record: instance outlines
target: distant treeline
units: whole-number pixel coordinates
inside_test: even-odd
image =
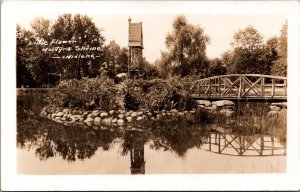
[[[99,76],[105,76],[114,79],[118,73],[127,73],[128,57],[128,49],[119,45],[114,41],[106,43],[101,31],[95,24],[89,16],[77,14],[76,15],[66,14],[62,14],[53,23],[43,18],[36,18],[32,21],[30,29],[26,29],[17,24],[17,87],[44,87],[55,86],[60,80],[73,79],[80,79],[84,77],[92,78]],[[269,74],[287,76],[287,24],[283,25],[280,37],[273,37],[264,42],[263,38],[257,30],[251,26],[236,32],[233,37],[231,49],[225,52],[220,58],[210,59],[206,56],[206,47],[210,41],[210,37],[206,35],[204,29],[199,26],[192,25],[187,20],[185,16],[178,16],[174,21],[172,26],[173,28],[172,32],[168,34],[165,40],[167,51],[161,52],[161,57],[154,62],[156,63],[149,63],[144,57],[140,67],[140,75],[142,79],[165,78],[176,76],[182,77],[191,76],[201,78],[209,76],[233,73],[246,73]]]

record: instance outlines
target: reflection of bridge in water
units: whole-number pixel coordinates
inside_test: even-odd
[[[202,79],[196,81],[190,89],[192,94],[194,98],[199,99],[254,99],[258,100],[260,99],[283,100],[287,100],[287,77],[276,76],[255,74],[232,74],[230,75],[223,75],[210,77]]]
[[[218,130],[212,131],[207,136],[202,138],[203,144],[200,148],[204,150],[219,154],[229,155],[236,156],[271,156],[286,155],[286,149],[285,145],[280,142],[278,138],[276,138],[272,135],[265,135],[259,134],[245,135],[235,134],[222,128],[218,128]]]

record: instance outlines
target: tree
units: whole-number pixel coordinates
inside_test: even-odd
[[[110,43],[106,46],[104,48],[104,54],[105,60],[104,64],[101,69],[101,73],[105,73],[108,77],[113,78],[118,74],[121,73],[127,73],[128,65],[128,49],[126,48],[122,48],[114,41],[110,41]]]
[[[262,60],[260,67],[261,68],[260,70],[262,74],[266,74],[271,75],[271,69],[273,66],[274,60],[275,62],[278,58],[278,53],[277,49],[278,43],[278,38],[274,37],[268,39],[265,45],[264,46],[264,52]]]
[[[234,34],[233,42],[231,43],[232,49],[225,52],[221,57],[222,62],[226,68],[228,73],[231,74],[240,73],[271,74],[271,69],[273,65],[274,61],[278,60],[278,49],[277,51],[278,43],[278,38],[274,37],[269,38],[266,43],[263,42],[262,37],[257,30],[250,26],[243,30],[240,30]]]
[[[286,76],[287,76],[287,23],[285,23],[282,28],[281,30],[281,34],[278,40],[278,49],[277,47],[278,53],[278,60],[274,61],[273,64],[273,65],[271,70],[273,75]]]
[[[167,78],[171,73],[170,74],[172,67],[170,63],[171,63],[171,62],[169,54],[166,52],[161,52],[161,57],[155,61],[155,65],[158,71],[158,76],[161,78]]]
[[[144,57],[140,66],[140,74],[143,79],[152,79],[158,76],[158,71],[155,65],[151,64],[150,64]]]
[[[169,65],[172,65],[174,75],[186,76],[194,73],[199,74],[204,72],[207,66],[206,50],[206,46],[209,42],[209,37],[204,34],[204,30],[199,26],[195,26],[187,22],[186,16],[178,16],[173,23],[173,31],[167,35],[165,43],[168,50],[168,56],[171,62]]]
[[[16,48],[16,54],[17,78],[17,87],[22,87],[27,86],[32,87],[36,86],[36,83],[32,76],[30,72],[27,68],[27,64],[28,52],[26,49],[32,35],[32,33],[28,30],[26,30],[19,25],[17,25],[16,30],[18,34],[18,36],[16,40],[17,45]]]
[[[31,22],[32,34],[30,41],[27,47],[27,63],[26,65],[32,76],[36,82],[40,86],[52,84],[53,86],[59,78],[55,73],[56,67],[53,62],[50,52],[43,52],[43,47],[48,45],[51,39],[51,25],[50,21],[40,17],[41,18],[36,18]]]
[[[222,59],[216,58],[214,59],[209,61],[208,75],[206,76],[210,76],[225,75],[227,73],[227,69],[226,68],[223,64],[221,60]]]
[[[94,77],[98,75],[98,71],[100,67],[104,60],[103,47],[105,39],[100,32],[100,31],[90,17],[83,15],[77,14],[73,16],[73,18],[71,14],[63,14],[56,20],[53,26],[51,35],[52,39],[58,40],[62,40],[71,41],[72,43],[64,46],[64,48],[70,47],[70,50],[62,51],[61,54],[70,54],[77,55],[75,54],[90,55],[95,54],[95,58],[89,57],[81,58],[77,58],[60,60],[56,61],[57,66],[60,66],[58,73],[63,74],[65,78],[75,78],[80,79],[83,77]],[[88,49],[91,47],[100,47],[100,52],[97,48],[97,51]]]

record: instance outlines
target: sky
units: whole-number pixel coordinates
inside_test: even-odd
[[[282,15],[270,14],[200,14],[184,14],[189,22],[195,25],[198,25],[204,29],[205,34],[210,37],[210,44],[208,44],[206,52],[209,59],[221,56],[225,51],[231,48],[230,44],[233,39],[234,33],[245,28],[250,25],[257,29],[263,37],[265,41],[271,37],[275,36],[279,37],[282,26],[286,21],[286,17]],[[96,26],[102,29],[102,34],[105,36],[107,45],[110,41],[114,40],[122,47],[128,47],[128,20],[129,16],[133,20],[130,22],[143,22],[143,35],[144,47],[143,54],[146,59],[152,63],[157,59],[159,59],[162,50],[166,50],[165,41],[167,34],[172,32],[172,23],[178,14],[87,14],[95,22]],[[28,29],[32,20],[37,16],[54,21],[59,14],[46,15],[40,14],[38,15],[26,15],[17,18],[17,22]]]

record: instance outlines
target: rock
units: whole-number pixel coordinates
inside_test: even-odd
[[[132,111],[130,111],[126,113],[125,116],[127,116],[127,117],[131,115]]]
[[[199,108],[204,109],[206,107],[203,105],[197,105]]]
[[[100,112],[100,117],[104,118],[107,117],[108,117],[108,113],[104,112],[102,112],[101,114]]]
[[[116,75],[118,78],[125,79],[127,77],[127,73],[120,73]]]
[[[116,118],[115,118],[110,122],[113,123],[117,123],[118,119]]]
[[[230,109],[234,110],[235,107],[233,105],[231,106],[223,106],[223,109]]]
[[[78,119],[83,117],[80,115],[73,115],[73,118],[74,116],[77,120]]]
[[[49,114],[45,111],[42,111],[41,114],[41,116],[45,117]]]
[[[48,114],[47,117],[48,119],[52,119],[51,114]]]
[[[148,111],[147,116],[152,116],[153,115],[150,111],[149,113]]]
[[[70,113],[70,110],[68,109],[63,109],[63,113],[68,114]]]
[[[93,114],[100,113],[100,111],[98,110],[93,110],[92,112]]]
[[[132,112],[130,116],[133,117],[137,117],[137,112]]]
[[[119,114],[124,114],[126,112],[124,110],[120,109],[118,111]]]
[[[61,120],[63,118],[61,117],[57,117],[59,116],[55,117],[55,120]]]
[[[162,116],[166,116],[166,113],[162,112],[161,114]]]
[[[217,110],[217,106],[215,105],[213,105],[211,106],[203,108],[206,110],[213,110],[213,111]]]
[[[134,118],[130,117],[126,117],[126,119],[128,122],[132,122],[132,119]]]
[[[171,109],[170,112],[173,113],[178,113],[178,110],[176,109]]]
[[[184,113],[183,112],[179,112],[178,115],[180,116],[184,116]]]
[[[65,113],[63,116],[63,118],[68,118],[68,114]]]
[[[109,117],[102,120],[102,122],[103,124],[107,125],[111,124],[112,119],[113,118]]]
[[[83,119],[82,117],[77,120],[80,122],[84,121],[84,117]]]
[[[120,119],[124,119],[125,115],[123,114],[119,114],[118,117]]]
[[[161,114],[157,114],[156,119],[158,120],[162,118],[162,115]]]
[[[196,103],[199,105],[207,106],[211,106],[211,102],[207,100],[196,100]]]
[[[118,119],[117,124],[119,125],[123,125],[124,124],[124,120],[122,119]]]
[[[100,117],[95,117],[94,122],[95,125],[100,125],[102,120]]]
[[[190,113],[193,114],[196,112],[193,110],[191,110]]]
[[[94,112],[92,113],[94,117],[99,117],[100,113],[101,112]]]
[[[93,118],[89,117],[83,122],[93,122],[95,120]]]
[[[136,113],[138,114],[136,115],[140,116],[144,114],[144,112],[142,111],[140,111]]]
[[[143,120],[143,118],[139,116],[138,118],[137,116],[137,121]]]
[[[114,110],[110,110],[109,113],[111,116],[116,112]]]
[[[89,121],[84,121],[84,124],[85,122],[88,126],[92,126],[93,124],[93,122]]]
[[[233,115],[234,111],[230,109],[221,109],[219,112],[227,117],[231,117]]]
[[[51,114],[52,119],[54,119],[56,115],[54,112],[53,114]]]
[[[87,118],[94,118],[94,115],[93,114],[89,114],[88,113]]]
[[[235,105],[235,103],[229,100],[218,100],[220,101],[216,101],[212,102],[212,105],[216,105],[218,107],[226,106],[230,106]]]
[[[274,105],[272,105],[268,107],[271,109],[269,110],[274,111],[280,111],[281,109],[282,108]]]
[[[83,118],[86,118],[89,113],[88,112],[84,112],[82,115]]]
[[[66,118],[62,117],[64,118],[61,118],[62,121],[66,121]]]
[[[271,103],[271,106],[276,106],[284,108],[287,108],[287,102],[282,102],[280,103]]]

